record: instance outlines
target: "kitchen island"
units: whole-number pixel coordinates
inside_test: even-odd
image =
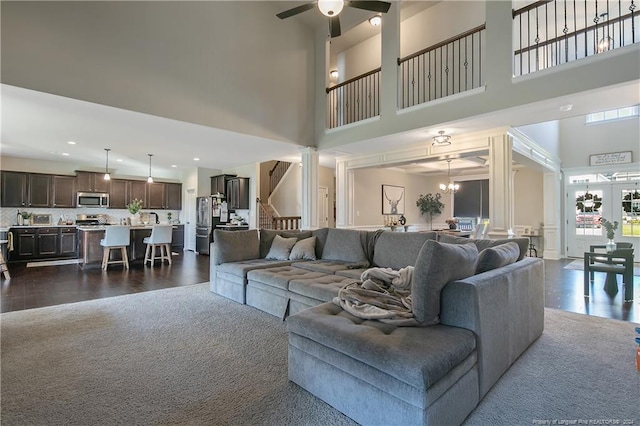
[[[92,225],[88,226],[77,226],[79,246],[78,255],[81,268],[97,267],[101,267],[103,252],[103,248],[100,244],[100,240],[104,239],[105,229],[110,225]],[[143,241],[145,237],[150,237],[153,225],[135,225],[130,227],[131,237],[127,253],[130,262],[141,262],[144,260],[146,245]],[[173,225],[174,235],[184,235],[183,232],[184,225]],[[120,252],[117,250],[112,250],[110,256],[110,260],[115,260],[120,259]],[[182,246],[182,240],[179,245]]]

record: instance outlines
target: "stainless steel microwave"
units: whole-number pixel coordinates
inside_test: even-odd
[[[77,192],[77,207],[103,208],[109,207],[109,193],[97,193]]]

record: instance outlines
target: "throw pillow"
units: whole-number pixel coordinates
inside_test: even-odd
[[[260,258],[265,258],[269,251],[273,240],[276,235],[279,235],[285,238],[291,238],[295,237],[298,241],[299,240],[310,237],[312,235],[310,231],[290,230],[273,230],[262,229],[260,232]]]
[[[513,242],[506,243],[484,249],[479,254],[476,269],[477,274],[508,265],[517,261],[520,251],[518,244]]]
[[[439,323],[440,303],[440,295],[442,290],[447,283],[474,275],[478,252],[477,248],[474,243],[464,244],[455,244],[441,243],[434,240],[427,240],[420,251],[415,267],[411,287],[411,293],[413,312],[418,322],[422,325],[431,325]]]
[[[523,237],[503,239],[472,239],[449,235],[441,232],[438,236],[438,241],[441,242],[453,244],[467,244],[472,241],[477,247],[480,252],[488,247],[492,247],[509,242],[515,242],[519,247],[519,255],[517,260],[522,260],[526,254],[529,244],[529,237]]]
[[[316,238],[315,236],[297,241],[293,247],[289,256],[289,260],[316,260],[315,252]]]
[[[297,240],[295,237],[291,238],[284,238],[279,235],[276,235],[273,240],[270,250],[265,259],[276,260],[288,260],[291,251]]]

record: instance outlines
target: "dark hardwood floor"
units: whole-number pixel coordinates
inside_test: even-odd
[[[192,252],[183,252],[178,256],[174,256],[172,265],[156,263],[154,267],[133,263],[128,271],[116,265],[110,266],[107,273],[98,268],[83,270],[76,265],[67,265],[26,268],[24,264],[13,264],[9,265],[12,278],[7,281],[1,280],[1,312],[7,312],[121,295],[199,283],[209,281],[209,257],[196,254]],[[634,276],[634,302],[623,303],[622,288],[614,295],[607,294],[604,290],[604,282],[605,274],[597,274],[591,288],[591,297],[585,298],[583,294],[583,271],[564,268],[574,259],[564,259],[557,261],[545,260],[545,303],[547,307],[585,314],[640,323],[640,277]],[[617,278],[621,288],[621,277]]]

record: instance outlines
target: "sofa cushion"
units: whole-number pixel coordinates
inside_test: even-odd
[[[473,243],[463,244],[452,244],[442,243],[429,239],[422,248],[417,258],[411,286],[412,308],[417,321],[424,325],[430,325],[439,323],[440,303],[440,294],[442,289],[448,282],[466,278],[475,274],[475,268],[478,256],[478,249]]]
[[[308,261],[294,262],[293,266],[300,268],[332,275],[336,273],[337,271],[353,269],[360,269],[368,264],[368,262],[347,262],[327,260],[322,260],[320,259],[315,261]]]
[[[276,235],[279,235],[285,238],[290,238],[294,237],[299,240],[310,237],[311,233],[310,231],[288,230],[269,230],[264,229],[260,230],[259,247],[259,258],[265,258],[268,253],[271,247],[272,242]]]
[[[522,260],[526,255],[529,245],[529,239],[526,237],[522,237],[507,239],[472,239],[449,235],[441,232],[438,236],[438,241],[451,244],[467,244],[472,241],[477,247],[479,251],[481,251],[487,248],[510,242],[515,242],[519,248],[519,255],[517,260]]]
[[[264,269],[257,269],[248,272],[247,277],[248,280],[262,283],[270,286],[288,290],[290,281],[294,279],[317,279],[325,276],[324,274],[294,267],[295,266],[281,266]]]
[[[358,280],[361,280],[362,273],[363,273],[369,268],[358,268],[356,269],[347,269],[335,271],[334,274],[340,276],[351,278]]]
[[[213,249],[214,264],[219,265],[224,263],[254,259],[258,258],[260,253],[259,248],[258,230],[226,231],[215,229],[213,236],[214,240]]]
[[[364,247],[366,243],[367,232],[357,230],[330,228],[328,233],[326,242],[322,254],[322,259],[329,260],[335,260],[345,262],[368,262]]]
[[[344,286],[355,281],[354,279],[336,275],[323,275],[320,277],[315,278],[309,277],[304,277],[292,279],[289,283],[289,292],[308,297],[319,301],[326,302],[330,301],[337,296],[340,289]]]
[[[436,233],[398,232],[384,231],[378,236],[374,246],[373,257],[373,265],[379,267],[390,268],[396,270],[409,266],[414,266],[419,252],[426,241],[430,239],[436,240]]]
[[[513,263],[518,260],[520,250],[516,242],[509,242],[484,249],[479,254],[476,269],[476,273],[481,273]]]
[[[337,351],[400,380],[420,390],[426,390],[474,353],[476,341],[473,332],[462,328],[439,325],[432,327],[400,327],[373,320],[363,320],[352,315],[330,302],[305,310],[287,318],[287,327],[289,332],[306,338]],[[375,371],[370,371],[370,376],[359,378],[363,380],[375,383]],[[323,359],[324,362],[332,363],[332,359]],[[379,387],[384,388],[384,383],[378,383]]]
[[[316,260],[316,254],[315,250],[316,242],[317,237],[314,236],[297,241],[290,253],[289,258],[291,260]]]
[[[325,246],[329,230],[329,228],[322,228],[311,231],[312,235],[316,237],[316,245],[315,249],[316,253],[316,258],[318,259],[322,258],[322,254]]]
[[[265,257],[265,259],[270,260],[288,260],[291,250],[298,240],[294,237],[290,238],[285,238],[279,235],[276,235],[273,240],[269,251]]]
[[[248,272],[255,269],[259,269],[283,266],[287,266],[292,263],[289,261],[282,261],[259,259],[251,259],[249,260],[226,263],[217,266],[215,271],[219,274],[227,274],[243,278],[246,278]],[[234,233],[239,231],[230,231]]]

